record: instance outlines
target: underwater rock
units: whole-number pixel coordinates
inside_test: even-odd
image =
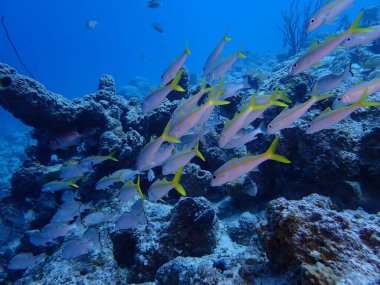
[[[259,221],[258,216],[254,215],[249,212],[245,212],[240,215],[238,222],[232,222],[228,223],[228,233],[232,240],[237,243],[243,245],[247,246],[250,245],[253,235],[257,233],[257,231],[256,227]]]
[[[181,179],[181,183],[186,190],[186,195],[190,197],[207,196],[207,191],[211,181],[212,175],[208,170],[202,170],[200,166],[194,163],[190,163],[184,167],[183,172]]]
[[[323,270],[328,272],[332,270],[341,284],[355,284],[355,280],[366,280],[370,284],[375,284],[379,277],[377,273],[380,269],[379,247],[380,243],[380,236],[379,215],[371,215],[361,210],[347,210],[340,212],[334,211],[334,206],[329,198],[314,194],[297,201],[290,201],[280,198],[270,202],[266,211],[266,222],[262,223],[259,231],[271,266],[281,272],[306,264],[312,266],[319,262],[327,268]],[[316,274],[309,274],[312,280]],[[319,284],[309,282],[304,284]]]
[[[199,257],[207,254],[211,254],[216,245],[216,234],[217,224],[214,210],[211,208],[211,204],[205,198],[182,198],[169,213],[170,207],[164,205],[145,202],[146,215],[149,222],[147,226],[113,233],[110,235],[114,246],[113,250],[115,258],[119,265],[130,269],[130,273],[128,276],[128,282],[142,282],[153,281],[158,268],[178,256],[189,257]]]
[[[11,189],[13,197],[19,200],[24,200],[27,198],[36,198],[40,196],[41,190],[41,186],[38,180],[44,173],[42,166],[37,164],[25,162],[13,175],[11,181],[12,189]]]
[[[204,260],[200,258],[186,257],[178,257],[161,266],[158,270],[156,276],[156,285],[167,285],[171,284],[184,285],[215,285],[220,284],[219,281],[223,279],[223,275],[218,269],[214,267],[213,262],[209,260]]]

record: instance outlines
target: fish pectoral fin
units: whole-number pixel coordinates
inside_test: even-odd
[[[257,166],[256,168],[252,169],[251,172],[258,172],[259,170]]]

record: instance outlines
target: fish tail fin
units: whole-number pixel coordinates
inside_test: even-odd
[[[240,58],[246,58],[246,56],[243,52],[242,54],[241,48],[237,51],[236,55]]]
[[[358,104],[363,107],[372,107],[379,106],[380,104],[380,102],[365,102],[365,101],[369,95],[368,90],[368,88],[366,88],[365,92],[363,94],[360,99],[360,101],[356,104]]]
[[[182,142],[178,139],[174,137],[169,136],[169,134],[171,127],[171,121],[170,119],[164,130],[162,136],[161,134],[161,139],[167,142],[175,143],[179,143]]]
[[[205,159],[201,152],[199,150],[199,140],[193,149],[193,151],[197,157],[198,156],[201,160],[205,161]]]
[[[276,136],[276,137],[268,149],[265,153],[271,160],[273,160],[284,163],[291,163],[286,157],[279,155],[275,153],[278,144],[279,138],[279,136]]]
[[[347,34],[351,34],[351,33],[355,34],[360,33],[367,33],[373,31],[369,28],[358,28],[358,26],[363,16],[364,12],[363,10],[354,21],[352,24],[346,32]]]
[[[189,54],[191,54],[191,51],[188,46],[188,42],[186,39],[186,45],[184,53]]]
[[[271,97],[271,98],[268,102],[267,104],[270,104],[271,103],[276,106],[283,107],[288,107],[288,105],[282,102],[277,101],[277,99],[279,95],[280,94],[282,94],[279,91],[280,86],[277,86]]]
[[[203,76],[202,78],[201,87],[200,85],[200,90],[202,90],[206,89],[206,83],[207,85],[206,76]]]
[[[279,95],[280,99],[287,103],[292,103],[292,100],[285,95],[289,89],[289,87],[286,87],[283,91],[279,93]]]
[[[183,72],[181,69],[177,74],[175,78],[173,80],[169,85],[173,90],[181,92],[182,92],[186,91],[180,86],[178,84],[181,78]]]
[[[182,173],[183,167],[180,167],[176,173],[175,176],[171,182],[173,186],[177,191],[177,192],[183,196],[187,195],[186,194],[186,192],[182,185],[180,183],[179,184]]]
[[[69,184],[69,185],[75,188],[79,188],[80,187],[76,184],[76,180],[78,179],[73,178],[75,179],[72,179],[66,182]]]
[[[143,201],[145,199],[140,186],[140,176],[139,174],[137,179],[136,186],[137,191]]]
[[[255,101],[256,97],[257,94],[252,94],[250,98],[248,106],[246,110],[248,109],[253,111],[254,110],[258,110],[266,108],[267,105],[266,104],[262,105],[257,105]]]
[[[226,29],[223,37],[223,41],[227,42],[231,40],[232,38],[227,35],[228,33],[228,26],[227,24]]]
[[[114,149],[108,156],[109,159],[113,161],[118,162],[118,160],[115,156],[116,152],[116,149]]]

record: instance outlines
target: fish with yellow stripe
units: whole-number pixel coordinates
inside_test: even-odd
[[[333,110],[330,108],[328,108],[324,111],[316,118],[310,123],[305,133],[310,134],[317,132],[321,130],[330,128],[333,125],[341,121],[349,116],[350,114],[363,107],[375,107],[380,105],[380,102],[365,102],[365,100],[368,96],[368,89],[366,89],[361,98],[358,102],[352,104],[346,107],[343,107]]]
[[[261,154],[253,156],[254,155],[248,155],[237,159],[235,158],[229,161],[224,164],[218,169],[214,172],[211,182],[211,186],[220,186],[226,183],[233,181],[247,173],[254,170],[262,163],[268,160],[273,160],[284,163],[291,163],[288,159],[283,156],[276,154],[275,151],[279,141],[279,137],[277,136],[270,146],[267,151]]]

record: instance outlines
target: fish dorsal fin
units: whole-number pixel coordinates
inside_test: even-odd
[[[320,113],[320,115],[325,114],[331,111],[332,109],[329,107],[328,107]]]

